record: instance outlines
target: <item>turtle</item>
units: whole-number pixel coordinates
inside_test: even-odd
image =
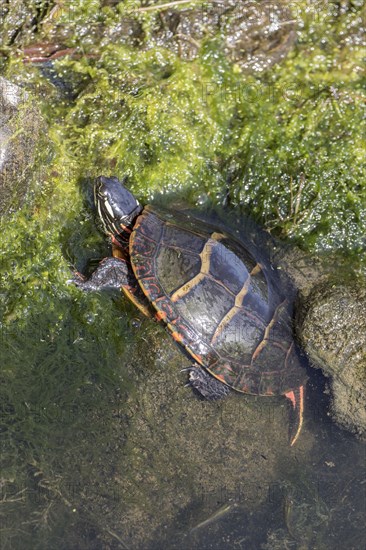
[[[299,436],[303,421],[304,390],[307,378],[294,338],[289,300],[277,291],[278,281],[274,281],[275,273],[263,260],[259,251],[251,250],[231,234],[183,212],[173,211],[151,205],[142,206],[125,185],[125,178],[99,176],[94,183],[94,200],[104,232],[110,237],[113,255],[102,260],[89,279],[79,273],[73,279],[76,285],[84,290],[119,289],[145,314],[162,324],[184,352],[193,362],[187,369],[189,386],[202,398],[213,400],[222,398],[232,391],[263,396],[284,395],[291,401],[294,419],[290,428],[290,445],[294,445]]]

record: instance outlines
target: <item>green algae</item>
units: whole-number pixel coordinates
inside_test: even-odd
[[[73,181],[103,172],[129,175],[132,188],[145,198],[159,191],[177,190],[195,205],[206,196],[215,202],[229,201],[234,206],[248,210],[278,234],[295,240],[305,248],[338,249],[359,254],[365,245],[366,193],[364,184],[365,118],[363,56],[355,26],[362,20],[362,4],[353,3],[341,14],[334,5],[319,4],[312,10],[304,3],[296,3],[296,16],[301,17],[296,48],[282,64],[263,74],[244,75],[226,60],[220,48],[220,37],[203,40],[199,58],[191,62],[185,62],[164,47],[142,50],[108,37],[123,15],[135,14],[139,3],[118,4],[118,11],[93,1],[70,6],[55,24],[65,30],[67,46],[78,47],[81,36],[86,36],[81,59],[56,61],[58,73],[82,84],[74,101],[67,101],[56,93],[48,95],[42,106],[50,126],[51,137],[56,142],[57,160]],[[8,75],[32,82],[35,88],[44,86],[36,70],[16,64],[8,66]],[[136,13],[144,21],[146,37],[156,13]]]
[[[134,329],[133,308],[111,295],[84,295],[67,283],[74,267],[84,272],[89,262],[95,263],[108,252],[102,236],[97,232],[88,196],[93,178],[100,174],[128,175],[131,188],[142,200],[174,192],[194,206],[208,200],[254,214],[268,229],[311,250],[340,250],[364,269],[366,210],[365,162],[365,79],[357,30],[365,10],[361,2],[350,2],[339,11],[336,4],[318,3],[314,9],[307,2],[297,2],[294,17],[299,20],[297,44],[286,60],[266,73],[243,74],[222,55],[219,36],[204,39],[198,58],[188,63],[162,46],[140,50],[106,33],[140,6],[139,2],[119,3],[116,8],[91,0],[78,2],[58,14],[53,24],[30,28],[19,18],[20,31],[15,42],[10,36],[1,65],[8,79],[26,86],[40,106],[49,127],[50,151],[34,168],[33,191],[27,206],[11,217],[1,220],[1,353],[5,440],[2,471],[5,481],[5,505],[15,523],[24,513],[42,534],[29,533],[28,547],[37,535],[42,541],[51,524],[55,526],[51,541],[57,548],[65,525],[77,525],[78,532],[95,521],[93,513],[73,511],[84,498],[92,475],[98,480],[98,468],[105,460],[105,448],[110,451],[102,473],[107,477],[119,461],[114,455],[112,441],[121,436],[113,424],[113,413],[119,406],[123,421],[130,413],[126,408],[126,394],[133,402],[133,382],[144,380],[142,372],[151,373],[153,360],[141,354],[133,357],[138,363],[138,376],[131,376],[130,343],[142,350],[154,340],[155,329],[136,315],[141,327]],[[33,41],[55,38],[59,33],[68,47],[80,47],[83,56],[55,61],[58,76],[69,84],[68,95],[43,76],[39,68],[11,55]],[[138,14],[147,37],[151,31],[155,13]],[[106,501],[113,498],[113,484],[109,483],[104,492]],[[131,448],[128,452],[134,476],[138,468]],[[164,443],[174,446],[174,425]],[[2,37],[9,37],[11,24],[5,20]],[[128,422],[122,424],[122,438],[128,433]],[[164,472],[153,470],[153,474],[164,479]],[[13,504],[14,497],[22,504],[20,509]],[[85,528],[87,541],[92,536]]]

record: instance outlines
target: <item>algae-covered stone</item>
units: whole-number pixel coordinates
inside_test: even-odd
[[[229,61],[233,62],[240,70],[258,72],[264,71],[285,57],[293,45],[296,39],[295,22],[288,7],[282,2],[259,3],[231,0],[223,0],[213,3],[200,3],[198,7],[187,6],[182,9],[164,9],[158,10],[159,6],[146,8],[155,15],[150,36],[146,42],[151,46],[157,45],[167,47],[184,59],[194,59],[198,57],[201,46],[208,39],[216,38],[218,47],[223,51]]]
[[[332,397],[332,405],[331,414],[336,422],[360,436],[364,437],[366,430],[366,288],[360,284],[342,284],[334,285],[329,284],[316,287],[305,301],[299,313],[299,324],[298,331],[303,345],[314,366],[320,366],[325,375],[330,377],[330,382]]]
[[[26,92],[18,86],[0,77],[0,215],[17,210],[23,203],[29,188],[31,171],[35,157],[35,151],[36,143],[42,127],[39,110],[34,105]]]
[[[332,404],[331,415],[338,424],[360,435],[364,434],[366,426],[366,290],[363,282],[356,283],[356,272],[352,275],[349,259],[334,254],[314,255],[305,252],[295,247],[289,247],[284,251],[279,244],[274,244],[273,260],[280,274],[285,273],[289,277],[297,291],[296,330],[299,340],[313,367],[321,368],[324,374],[331,379]],[[335,266],[337,266],[338,281],[335,281]],[[362,281],[362,271],[359,269],[360,280]],[[356,269],[357,263],[351,265]]]

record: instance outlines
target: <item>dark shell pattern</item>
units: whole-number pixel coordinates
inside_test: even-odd
[[[181,344],[192,357],[218,379],[240,392],[258,395],[283,394],[300,386],[306,377],[294,344],[291,321],[287,301],[272,290],[266,267],[256,261],[245,247],[232,238],[201,223],[193,224],[148,206],[137,219],[130,241],[131,262],[137,279],[143,291],[156,310],[158,319],[164,322],[174,339]]]

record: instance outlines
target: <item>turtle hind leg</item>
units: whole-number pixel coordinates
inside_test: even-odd
[[[302,428],[303,422],[304,400],[304,386],[300,386],[300,387],[286,393],[285,396],[291,401],[292,407],[293,416],[292,421],[290,425],[290,446],[293,446],[296,442],[300,434]]]
[[[189,381],[187,386],[191,386],[196,393],[209,400],[217,400],[226,396],[230,392],[230,388],[210,374],[203,368],[196,364],[184,370],[189,370]]]

